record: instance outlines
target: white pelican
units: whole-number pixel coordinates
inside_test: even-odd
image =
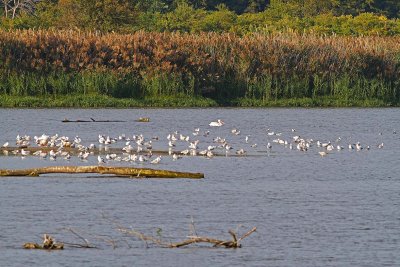
[[[219,119],[215,122],[211,122],[209,125],[209,126],[214,127],[219,127],[225,124],[221,119]]]
[[[9,146],[9,142],[7,142],[3,144],[2,148],[7,148]]]
[[[327,152],[323,151],[320,151],[319,154],[323,157],[327,155]]]

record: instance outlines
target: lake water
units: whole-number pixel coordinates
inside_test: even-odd
[[[202,157],[184,157],[174,162],[171,156],[164,156],[160,164],[108,162],[108,165],[147,167],[205,173],[205,180],[126,179],[83,175],[47,175],[43,177],[14,177],[0,178],[0,261],[3,266],[270,266],[399,266],[400,259],[400,109],[150,109],[38,110],[0,109],[0,145],[7,141],[14,143],[17,134],[23,135],[60,134],[73,138],[78,135],[84,145],[96,144],[99,133],[111,136],[141,134],[148,140],[154,136],[160,136],[159,142],[152,142],[155,149],[168,150],[167,135],[176,131],[200,140],[200,149],[205,149],[217,135],[226,138],[233,148],[229,155],[209,159]],[[211,247],[205,244],[178,249],[159,248],[118,232],[113,221],[127,228],[132,228],[149,235],[161,235],[165,240],[180,241],[189,234],[192,217],[198,235],[230,240],[228,229],[238,229],[242,234],[256,225],[257,231],[242,241],[242,248],[236,250]],[[64,228],[72,228],[95,245],[97,249],[66,248],[62,251],[36,251],[21,249],[24,242],[40,242],[43,234],[47,232],[62,242],[77,243],[83,242]],[[55,161],[45,160],[36,157],[0,156],[0,168],[23,168],[58,165],[97,165],[97,158],[91,155],[87,163],[75,157],[68,161],[59,158]],[[273,142],[277,138],[291,141],[294,135],[314,139],[314,145],[305,153]],[[318,152],[324,150],[316,145],[317,140],[343,146],[341,151],[333,150],[322,158]],[[125,123],[61,123],[65,119],[125,120]],[[219,118],[226,122],[222,127],[209,127],[208,123]],[[348,150],[348,144],[360,142],[364,149],[360,151]],[[247,156],[233,156],[240,147],[247,151]],[[134,122],[140,117],[150,117],[150,123]],[[188,147],[181,142],[177,142],[176,150],[182,150]],[[192,136],[193,129],[200,127],[200,136]],[[233,128],[241,130],[240,136],[230,133]],[[283,134],[279,136],[268,135],[267,131]],[[272,150],[266,148],[268,142],[272,143]],[[125,145],[120,142],[111,146],[117,147]],[[211,131],[207,137],[201,135],[206,131]],[[383,142],[385,146],[380,149],[376,146]],[[245,142],[245,135],[249,135],[249,143]]]

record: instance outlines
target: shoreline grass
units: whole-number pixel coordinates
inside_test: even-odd
[[[98,34],[69,31],[6,31],[0,31],[0,92],[3,97],[1,106],[22,107],[203,107],[221,106],[262,107],[299,107],[400,106],[400,37],[344,37],[289,34],[254,35],[241,37],[231,34],[200,34],[156,33],[137,32],[133,34]]]
[[[336,107],[340,108],[349,107],[400,107],[399,103],[395,104],[387,103],[379,99],[357,100],[350,100],[346,101],[331,97],[303,98],[282,99],[265,101],[245,98],[235,99],[223,105],[218,104],[217,102],[209,98],[199,97],[187,97],[182,96],[176,97],[172,96],[168,97],[149,97],[141,99],[137,98],[116,98],[104,95],[79,95],[57,96],[40,97],[34,96],[18,96],[0,95],[0,108],[200,108],[223,107],[258,108],[272,108],[276,107],[289,108],[329,108]]]

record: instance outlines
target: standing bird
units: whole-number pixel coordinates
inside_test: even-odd
[[[106,163],[104,159],[99,155],[97,159],[98,159],[98,163],[99,165],[104,164]]]
[[[150,162],[152,163],[150,164],[156,164],[160,163],[161,159],[161,156],[159,156]]]

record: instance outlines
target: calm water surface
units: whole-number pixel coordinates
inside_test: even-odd
[[[200,127],[201,132],[210,131],[209,137],[198,136],[202,150],[217,136],[226,137],[235,149],[243,148],[249,153],[247,157],[222,156],[211,159],[200,157],[185,157],[177,161],[165,156],[157,168],[186,171],[205,172],[204,180],[177,180],[101,178],[95,175],[51,175],[37,178],[21,177],[0,179],[0,261],[2,266],[268,266],[399,266],[400,259],[400,109],[142,109],[120,110],[107,109],[85,110],[36,110],[0,109],[0,145],[7,141],[13,142],[17,134],[40,135],[44,133],[81,137],[85,145],[97,142],[98,134],[117,136],[124,133],[128,136],[141,133],[147,138],[158,135],[161,141],[154,143],[154,148],[167,149],[167,135],[177,130],[184,134],[191,134],[194,128]],[[158,227],[166,240],[178,241],[188,235],[192,216],[199,235],[229,239],[228,230],[238,228],[241,234],[256,225],[258,231],[242,242],[243,248],[235,250],[215,249],[202,245],[178,249],[147,248],[143,242],[118,232],[114,224],[103,215],[127,227],[131,227],[150,235],[156,235]],[[280,138],[289,140],[295,135],[333,143],[340,136],[345,150],[331,152],[325,157],[320,156],[315,145],[305,153],[273,143],[271,152],[265,146],[277,136],[267,136],[267,130],[283,133]],[[72,227],[99,249],[68,248],[63,251],[44,252],[21,249],[23,242],[40,242],[42,233],[51,233],[57,240],[73,243],[82,243],[79,239],[65,230]],[[51,161],[30,157],[0,156],[0,168],[19,168],[56,165],[75,165],[98,164],[94,156],[84,163],[76,159]],[[126,120],[126,123],[61,123],[61,119],[89,119]],[[359,141],[365,147],[370,144],[371,150],[349,151],[347,145]],[[219,128],[210,128],[208,122],[222,118],[226,124]],[[134,120],[144,116],[151,117],[151,123],[138,123]],[[230,134],[234,127],[242,133],[237,136]],[[187,148],[181,142],[176,149]],[[106,240],[115,240],[115,248]],[[245,135],[249,135],[249,144],[245,143]],[[384,149],[376,148],[383,141]],[[138,164],[125,163],[131,166],[142,166]],[[257,148],[249,147],[257,142]]]

